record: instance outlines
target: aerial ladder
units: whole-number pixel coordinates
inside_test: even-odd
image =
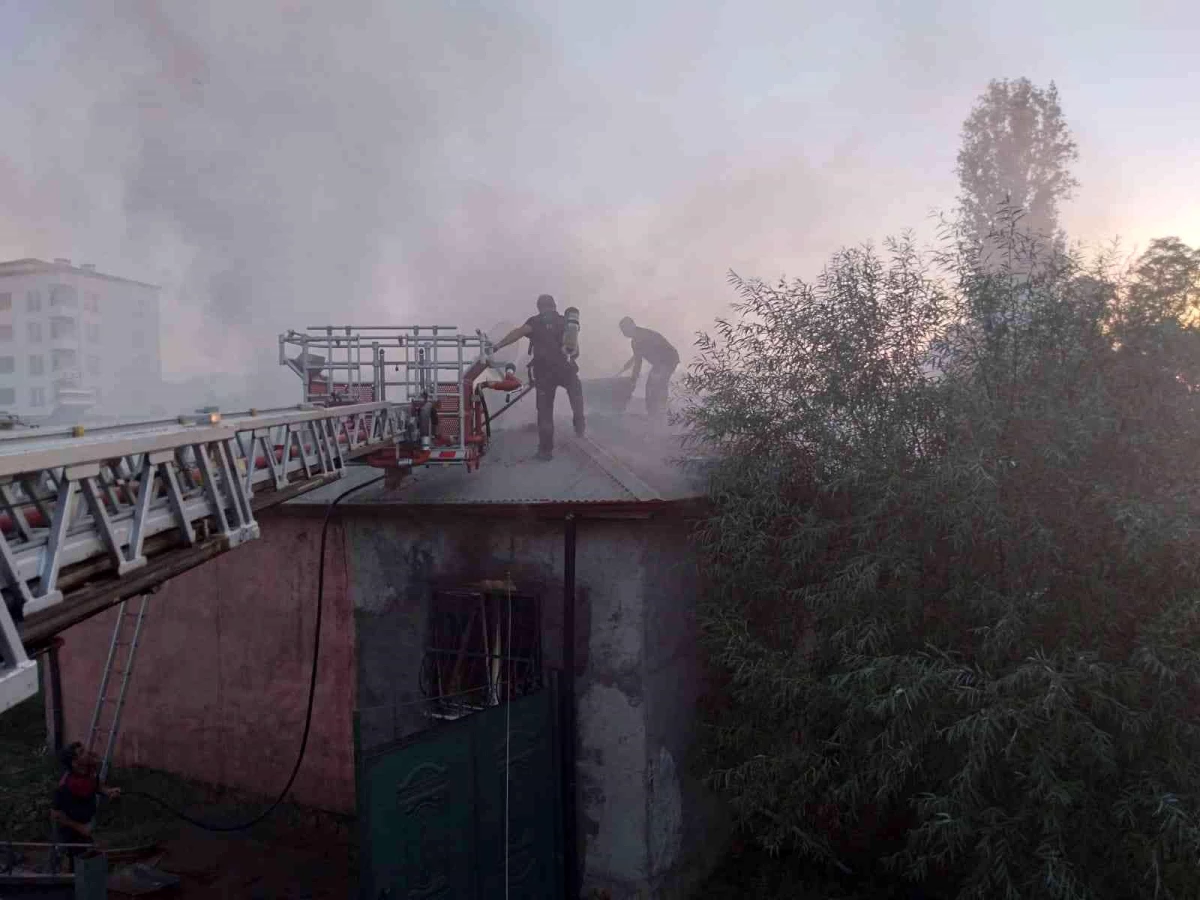
[[[133,598],[143,598],[169,579],[259,536],[258,511],[338,480],[352,462],[384,469],[393,487],[416,467],[453,465],[475,470],[488,449],[491,422],[529,392],[510,365],[496,371],[487,334],[465,334],[450,326],[325,326],[279,336],[279,362],[301,378],[302,401],[294,407],[227,414],[213,408],[167,420],[95,427],[13,429],[0,435],[0,690],[0,714],[38,691],[37,668],[30,655],[68,627]],[[125,664],[111,651],[98,706],[105,697],[114,665],[131,666],[136,639]],[[111,726],[101,726],[103,710],[96,710],[92,730],[116,729],[124,689],[121,681]],[[501,397],[489,406],[485,390]],[[500,377],[483,381],[489,370]]]

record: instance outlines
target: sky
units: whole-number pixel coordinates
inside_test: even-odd
[[[1072,239],[1098,244],[1118,237],[1130,249],[1167,234],[1200,245],[1200,94],[1190,73],[1200,33],[1200,5],[1182,2],[857,2],[626,2],[353,0],[338,4],[220,0],[199,4],[130,0],[0,0],[0,258],[62,257],[164,285],[163,367],[171,379],[213,371],[249,377],[266,392],[299,393],[277,362],[277,333],[310,325],[450,322],[468,331],[524,320],[543,291],[582,309],[585,375],[613,375],[628,355],[615,324],[626,313],[686,348],[733,301],[726,275],[814,277],[831,252],[911,229],[932,239],[931,214],[953,207],[960,126],[990,79],[1026,77],[1041,85],[1054,80],[1079,149],[1077,196],[1063,207],[1062,221]]]

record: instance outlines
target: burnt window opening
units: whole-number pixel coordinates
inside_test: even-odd
[[[515,592],[435,591],[432,597],[419,685],[422,695],[431,702],[427,714],[434,719],[454,719],[531,694],[543,687],[540,605],[536,596]]]

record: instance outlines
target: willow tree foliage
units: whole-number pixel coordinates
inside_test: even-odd
[[[1127,277],[1105,261],[1042,253],[1012,230],[1001,241],[1005,266],[982,265],[969,226],[934,253],[920,253],[909,239],[838,253],[814,283],[736,280],[736,314],[700,340],[684,418],[711,456],[711,514],[697,535],[709,583],[700,618],[715,688],[703,749],[708,778],[728,799],[740,827],[761,846],[854,865],[856,847],[877,855],[899,878],[945,886],[957,898],[1200,897],[1200,733],[1196,702],[1200,681],[1200,408],[1200,332],[1186,324],[1179,265],[1153,266],[1153,252]]]

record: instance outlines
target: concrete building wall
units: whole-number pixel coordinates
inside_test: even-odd
[[[613,898],[677,895],[712,864],[714,842],[722,839],[711,802],[687,769],[699,675],[695,652],[694,605],[697,575],[683,520],[582,520],[577,531],[576,693],[578,726],[579,858],[584,862],[584,892],[595,888]],[[394,514],[385,519],[347,518],[347,540],[353,577],[350,598],[357,617],[359,686],[363,743],[370,749],[422,729],[418,676],[427,611],[435,588],[462,588],[479,580],[512,578],[517,590],[541,596],[545,665],[562,667],[563,521],[489,516],[446,511],[432,515]]]
[[[676,896],[711,865],[722,837],[713,806],[687,769],[699,679],[695,650],[694,609],[698,578],[682,517],[578,521],[576,558],[576,652],[578,836],[585,888],[610,898]],[[118,746],[118,763],[143,765],[270,794],[283,785],[298,747],[307,692],[321,507],[290,507],[263,516],[262,538],[172,581],[153,600]],[[490,515],[447,508],[431,513],[397,506],[368,509],[346,505],[331,529],[323,636],[313,735],[293,798],[300,802],[336,810],[354,809],[352,713],[358,707],[366,750],[426,728],[418,679],[432,594],[437,589],[461,589],[481,580],[511,578],[519,592],[536,594],[541,600],[544,666],[562,669],[563,519]],[[67,738],[83,736],[90,718],[113,620],[111,613],[68,630],[62,658]]]
[[[115,756],[117,766],[142,765],[209,783],[233,786],[269,797],[284,787],[300,745],[308,695],[315,615],[320,518],[290,518],[262,515],[262,537],[170,581],[152,597],[134,667]],[[312,733],[291,799],[306,805],[349,813],[355,806],[352,713],[356,700],[353,618],[347,596],[346,554],[343,531],[335,522],[330,528],[320,656]],[[86,739],[117,611],[112,610],[65,631],[61,660],[66,740]]]
[[[34,259],[0,264],[0,409],[31,420],[50,415],[61,401],[89,398],[91,415],[125,416],[142,414],[161,378],[159,288],[106,275],[66,263],[46,263]]]

